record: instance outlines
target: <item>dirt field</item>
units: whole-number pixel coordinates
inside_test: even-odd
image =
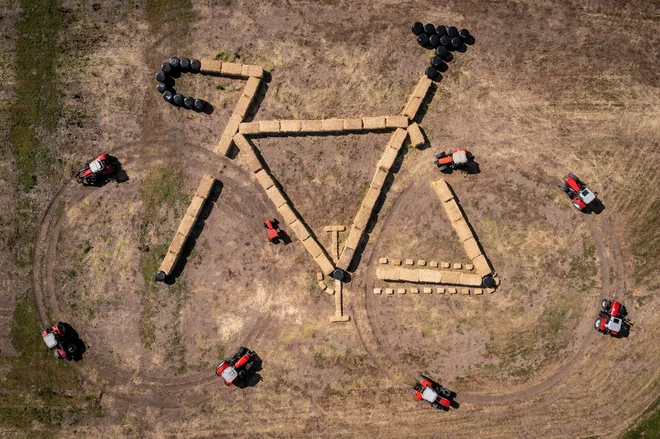
[[[543,2],[342,2],[338,1],[112,2],[37,1],[0,3],[2,71],[8,86],[0,89],[1,143],[14,146],[0,151],[1,243],[0,267],[6,274],[0,320],[14,330],[0,338],[0,405],[8,408],[18,398],[28,409],[0,416],[2,437],[58,437],[66,432],[82,437],[174,438],[267,437],[521,437],[558,438],[619,437],[660,394],[658,295],[660,186],[656,163],[660,158],[659,9],[655,2]],[[282,217],[239,159],[221,157],[213,152],[245,81],[186,74],[176,81],[179,92],[208,100],[215,110],[209,115],[173,108],[156,91],[153,75],[170,55],[220,59],[265,66],[270,78],[248,120],[331,118],[399,114],[428,62],[428,51],[418,46],[409,28],[415,20],[468,28],[477,41],[463,53],[456,53],[419,121],[429,142],[424,149],[403,148],[403,157],[343,296],[348,323],[330,323],[336,301],[316,286],[317,267],[299,241],[277,246],[267,243],[263,219]],[[324,246],[331,243],[325,225],[351,225],[390,135],[370,134],[259,138],[254,141],[288,196]],[[373,295],[373,288],[412,288],[376,279],[379,258],[469,262],[430,183],[444,176],[432,164],[435,153],[459,146],[470,148],[481,168],[480,174],[446,176],[502,283],[495,293],[482,295]],[[56,365],[63,387],[19,374],[28,357],[22,336],[23,311],[43,325],[60,320],[74,325],[88,347],[83,361]],[[50,119],[37,111],[29,124],[35,135],[23,138],[9,106],[20,100],[40,109],[40,95],[19,79],[37,49],[26,47],[25,12],[34,3],[55,18],[49,79],[58,112]],[[156,284],[152,279],[204,172],[219,179],[171,284]],[[214,374],[215,365],[243,344],[264,358],[258,385],[242,389],[227,387]],[[120,159],[129,181],[84,189],[68,177],[76,167],[106,150]],[[459,408],[446,414],[414,400],[407,391],[418,373],[430,375],[457,393]],[[622,300],[634,324],[627,339],[600,336],[592,327],[602,297]],[[575,172],[596,192],[606,208],[599,214],[580,214],[556,185],[567,172]]]

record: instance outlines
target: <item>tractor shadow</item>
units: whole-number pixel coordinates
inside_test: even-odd
[[[255,357],[256,357],[253,369],[248,377],[234,384],[234,386],[243,389],[251,387],[255,387],[263,380],[262,376],[258,372],[262,371],[262,360],[255,352]]]
[[[443,174],[449,175],[455,173],[453,172],[458,172],[463,174],[464,176],[469,175],[477,175],[481,172],[479,163],[472,159],[465,167],[458,169],[450,169],[452,168],[440,172]]]
[[[197,240],[202,233],[206,225],[205,221],[209,216],[215,204],[222,192],[224,187],[222,181],[215,180],[210,193],[188,238],[185,244],[180,258],[170,275],[166,277],[164,283],[170,285],[174,284],[177,278],[181,275],[187,264],[190,256],[195,247]]]
[[[65,329],[65,336],[66,340],[75,346],[76,350],[72,356],[72,360],[76,362],[81,361],[87,349],[86,345],[77,332],[71,325],[65,322],[60,322]]]
[[[588,209],[586,213],[591,214],[599,215],[600,214],[605,210],[605,206],[603,202],[598,198],[595,199],[589,204]]]
[[[621,330],[616,335],[612,335],[613,338],[621,339],[629,337],[632,324],[628,321],[623,320],[625,321],[622,323]]]

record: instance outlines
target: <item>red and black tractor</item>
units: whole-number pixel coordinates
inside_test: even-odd
[[[456,403],[453,400],[455,393],[444,387],[424,375],[418,377],[416,382],[411,391],[412,395],[418,400],[427,402],[437,409],[447,411],[452,407],[456,407]]]
[[[232,357],[222,362],[216,369],[216,375],[222,378],[227,386],[230,386],[238,383],[246,379],[257,370],[258,358],[254,352],[247,348],[243,347],[239,347]]]
[[[119,163],[117,159],[107,153],[103,153],[80,169],[79,169],[75,175],[77,182],[82,184],[85,186],[93,186],[102,185],[112,178],[119,168]]]
[[[57,324],[42,331],[42,338],[50,350],[54,348],[54,354],[56,358],[71,361],[75,356],[77,349],[77,336],[73,334],[71,330],[67,330],[67,325],[59,321]]]
[[[621,333],[625,326],[629,324],[626,318],[627,314],[628,314],[626,308],[620,302],[603,299],[601,306],[601,310],[598,317],[595,322],[595,328],[598,332],[616,337],[620,336]]]
[[[563,178],[563,183],[559,186],[562,191],[566,193],[571,200],[574,207],[583,212],[587,210],[589,205],[596,200],[597,195],[588,188],[576,175],[570,173]]]
[[[460,149],[451,150],[447,152],[441,152],[435,156],[435,163],[442,173],[449,173],[455,169],[458,170],[468,170],[474,159],[474,155],[465,148],[458,148]]]
[[[267,229],[267,235],[270,242],[277,244],[283,237],[281,230],[279,228],[279,224],[277,220],[273,219],[273,220],[268,219],[264,223],[264,227],[268,228]]]

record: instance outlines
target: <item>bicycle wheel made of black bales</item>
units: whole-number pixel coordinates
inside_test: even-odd
[[[446,47],[441,45],[442,46],[437,47],[436,50],[436,55],[440,57],[444,60],[447,56],[449,52]]]
[[[431,66],[432,66],[438,70],[439,70],[444,63],[443,59],[439,56],[436,56],[431,59]]]
[[[180,65],[180,59],[177,57],[170,57],[169,62],[173,69],[178,69]]]
[[[201,68],[201,64],[200,60],[194,59],[190,62],[190,71],[194,73],[195,73],[199,72]]]
[[[459,36],[459,32],[457,28],[453,26],[452,26],[447,29],[447,34],[450,38],[454,38]]]
[[[168,63],[165,63],[161,65],[161,71],[166,75],[171,73],[173,69],[172,70],[172,66]]]
[[[459,36],[464,39],[467,39],[470,35],[469,31],[466,29],[461,29],[459,32]]]
[[[417,36],[417,42],[422,46],[427,46],[429,43],[429,36],[425,33],[423,33]]]
[[[172,101],[176,106],[182,106],[184,102],[184,96],[178,93],[174,95]]]
[[[185,72],[189,71],[190,67],[190,60],[187,58],[181,58],[179,63],[179,67],[181,70],[181,71]]]
[[[177,68],[178,69],[174,69],[174,67],[171,72],[170,71],[169,76],[176,79],[180,78],[181,74],[181,70]]]
[[[426,70],[426,74],[428,78],[432,79],[436,78],[438,74],[437,70],[433,66],[429,66]]]
[[[163,99],[168,102],[171,102],[173,98],[174,95],[173,95],[172,91],[168,90],[166,90],[163,94]]]
[[[453,47],[457,48],[460,48],[463,44],[463,40],[459,37],[454,37],[456,38],[452,38],[451,42]]]
[[[429,41],[430,45],[436,48],[439,46],[440,46],[440,41],[441,37],[439,35],[435,34],[434,34],[430,36]]]
[[[424,31],[425,33],[430,35],[435,33],[436,31],[435,27],[433,24],[427,23],[429,24],[424,25]]]
[[[445,35],[441,37],[440,42],[442,46],[449,46],[451,43],[451,39],[449,36]]]
[[[168,88],[166,84],[162,82],[159,82],[156,87],[158,92],[160,93],[164,93]]]
[[[193,106],[194,110],[199,112],[203,111],[206,105],[206,103],[204,100],[200,99],[196,99]]]
[[[184,99],[183,106],[188,109],[192,109],[194,105],[194,98],[190,97],[185,97]]]
[[[425,32],[424,27],[424,25],[420,22],[415,22],[412,26],[412,31],[415,35],[419,35]]]
[[[448,35],[447,34],[447,30],[446,26],[442,25],[436,27],[436,33],[440,36]]]
[[[164,72],[160,71],[156,73],[155,77],[158,82],[165,82],[166,78],[166,74]]]

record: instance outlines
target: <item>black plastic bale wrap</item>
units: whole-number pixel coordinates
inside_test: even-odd
[[[185,97],[184,100],[184,107],[188,109],[192,109],[194,104],[194,98],[190,97]]]
[[[181,96],[183,95],[177,93],[177,94],[174,95],[172,101],[176,106],[182,106],[184,101],[184,96]]]
[[[170,74],[172,71],[172,67],[169,63],[165,63],[161,65],[161,71],[166,74]]]
[[[166,76],[164,81],[162,82],[166,84],[168,88],[172,88],[175,86],[175,82],[174,78],[170,77],[171,76]]]
[[[443,64],[444,63],[442,57],[438,56],[434,56],[431,61],[431,64],[434,68],[439,69]]]
[[[459,37],[454,37],[456,38],[452,38],[451,42],[453,47],[457,48],[460,48],[463,44],[463,40]]]
[[[447,29],[447,33],[450,38],[454,38],[460,35],[457,28],[453,26],[452,26]]]
[[[436,78],[438,73],[436,69],[433,66],[429,66],[426,70],[426,74],[428,78],[432,79]]]
[[[440,42],[442,46],[449,46],[451,43],[451,39],[450,37],[445,35],[446,36],[442,36]]]
[[[445,46],[438,46],[436,50],[436,55],[444,59],[446,58],[449,52]]]
[[[169,62],[173,69],[178,69],[180,65],[180,59],[177,57],[170,57]]]
[[[434,34],[430,36],[429,41],[430,43],[434,48],[440,46],[440,41],[441,37],[439,35],[435,34]]]
[[[160,71],[157,73],[156,73],[155,77],[158,82],[165,82],[166,76],[164,72]]]
[[[171,102],[173,98],[173,95],[172,91],[168,90],[166,90],[163,94],[163,99],[168,102]]]
[[[195,73],[199,72],[201,68],[201,64],[200,60],[194,59],[193,59],[190,64],[190,71],[194,73]]]
[[[464,39],[467,39],[470,35],[469,31],[466,29],[461,29],[459,32],[459,36]]]
[[[190,60],[187,58],[181,58],[180,60],[179,67],[181,70],[181,71],[185,72],[189,71],[190,67]]]
[[[160,93],[164,93],[168,88],[166,84],[162,82],[159,82],[156,87],[158,92]]]
[[[432,24],[429,23],[424,26],[424,32],[428,34],[432,34],[436,32],[435,26]]]
[[[424,25],[420,22],[415,22],[412,26],[412,32],[416,35],[418,35],[425,32],[424,27]]]
[[[173,68],[169,75],[173,78],[177,79],[180,78],[181,74],[181,72],[179,68],[175,69]]]
[[[489,275],[489,276],[484,277],[482,281],[484,286],[487,288],[493,288],[495,284],[494,278],[493,277]]]
[[[436,28],[436,33],[440,36],[448,35],[447,34],[447,30],[446,26],[442,25],[441,25]]]
[[[194,102],[194,110],[197,111],[203,111],[206,106],[206,102],[204,100],[200,99],[196,99]]]
[[[422,46],[427,46],[429,43],[429,36],[425,33],[424,33],[417,36],[417,42]]]

